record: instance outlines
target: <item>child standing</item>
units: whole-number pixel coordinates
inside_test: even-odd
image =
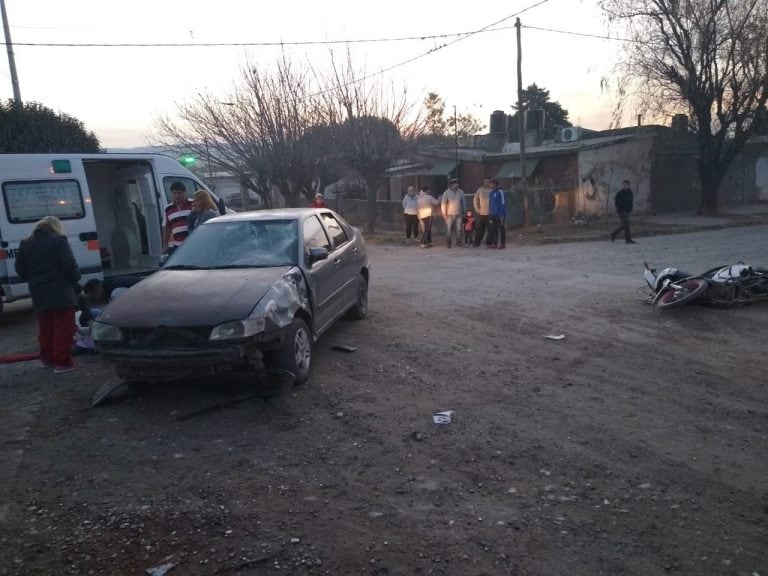
[[[475,219],[472,210],[467,210],[464,219],[463,227],[464,237],[464,247],[474,244]]]

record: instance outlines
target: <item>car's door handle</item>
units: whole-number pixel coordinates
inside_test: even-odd
[[[340,258],[336,258],[334,261],[334,265],[335,267],[339,267],[341,265],[342,261],[342,259]]]

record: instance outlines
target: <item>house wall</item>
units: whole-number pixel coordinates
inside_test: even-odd
[[[651,171],[651,155],[653,134],[646,134],[632,140],[605,147],[583,150],[579,151],[578,162],[579,170],[578,187],[574,201],[575,212],[587,215],[605,216],[614,212],[614,195],[621,187],[622,180],[629,180],[634,193],[634,212],[646,213],[650,211]]]
[[[396,201],[401,201],[407,192],[407,188],[412,185],[418,189],[420,185],[418,176],[393,176],[388,179],[389,181],[388,191],[383,198],[379,196],[379,200]]]
[[[575,199],[578,191],[579,173],[578,155],[574,153],[565,155],[545,157],[540,158],[529,187],[533,194],[539,195],[542,211],[542,222],[565,222],[575,214]]]
[[[490,172],[485,164],[481,162],[462,162],[460,166],[459,180],[461,189],[467,194],[474,194],[477,189],[481,187],[486,176],[493,177],[494,172]]]
[[[756,158],[755,165],[755,184],[757,191],[756,201],[764,201],[768,202],[768,153],[767,155]]]
[[[656,213],[697,210],[701,202],[701,189],[697,163],[697,145],[693,134],[671,130],[658,130],[652,151],[651,186],[652,193],[650,211]]]
[[[719,190],[719,201],[722,206],[737,205],[764,201],[768,201],[768,141],[748,145],[734,160],[721,183]]]

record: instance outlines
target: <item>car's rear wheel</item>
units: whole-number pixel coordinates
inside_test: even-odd
[[[308,379],[312,365],[313,345],[312,335],[305,321],[299,318],[294,318],[287,335],[285,348],[270,352],[267,363],[269,368],[289,371],[295,375],[295,384],[303,384]]]
[[[357,300],[354,306],[348,310],[348,317],[355,319],[362,319],[366,317],[368,309],[368,282],[362,275],[359,280]]]

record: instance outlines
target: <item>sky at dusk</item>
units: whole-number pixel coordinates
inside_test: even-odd
[[[15,55],[22,100],[38,102],[81,119],[99,137],[104,147],[146,146],[155,121],[161,114],[173,117],[177,105],[202,91],[224,96],[238,79],[241,66],[249,59],[259,66],[270,66],[282,50],[276,46],[180,47],[121,47],[43,46],[38,44],[193,43],[286,43],[282,48],[292,60],[322,69],[328,66],[330,50],[342,55],[349,45],[355,65],[395,86],[406,86],[410,100],[421,103],[428,92],[438,92],[449,110],[474,114],[486,124],[494,109],[511,113],[517,92],[515,15],[519,15],[523,25],[523,85],[534,83],[551,91],[550,96],[569,111],[571,123],[593,129],[607,129],[613,104],[612,96],[601,92],[601,78],[609,75],[621,46],[615,41],[562,32],[606,36],[605,21],[594,0],[491,0],[458,4],[393,0],[376,4],[342,0],[265,2],[177,0],[118,2],[114,0],[5,0]],[[8,61],[5,53],[0,58],[0,99],[13,97]],[[353,40],[381,40],[376,42],[332,43]]]

